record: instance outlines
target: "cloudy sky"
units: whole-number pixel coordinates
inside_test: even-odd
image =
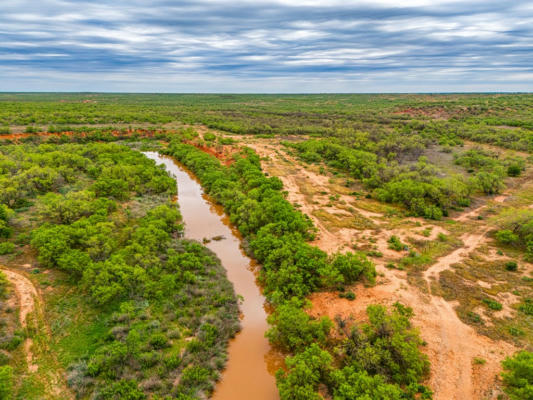
[[[167,0],[1,0],[0,5],[0,91],[120,91],[143,92],[405,92],[482,91],[533,91],[533,2],[529,0],[468,1],[446,0],[283,0],[273,1],[251,0],[209,0],[189,1]]]

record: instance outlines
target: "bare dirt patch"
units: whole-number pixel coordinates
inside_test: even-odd
[[[19,313],[19,319],[22,327],[27,327],[27,316],[33,312],[35,304],[35,300],[37,297],[37,291],[36,289],[30,280],[21,274],[7,269],[2,269],[3,272],[14,287],[16,294],[19,299],[20,308]]]

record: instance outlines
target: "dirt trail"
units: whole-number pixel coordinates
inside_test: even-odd
[[[35,300],[37,297],[37,291],[31,281],[24,276],[11,270],[5,269],[1,269],[8,279],[13,285],[15,287],[15,291],[20,303],[19,318],[22,327],[25,328],[27,325],[27,316],[33,312],[35,305]]]
[[[412,323],[420,329],[422,337],[427,344],[425,350],[431,362],[431,373],[428,384],[434,392],[434,400],[462,400],[496,398],[497,393],[492,391],[499,373],[501,360],[515,350],[512,345],[505,342],[496,342],[479,334],[471,327],[460,320],[454,308],[455,304],[449,302],[437,295],[431,293],[430,284],[434,279],[438,280],[440,273],[455,263],[459,262],[486,240],[486,234],[489,229],[485,222],[480,221],[474,231],[462,236],[463,246],[438,260],[423,275],[428,287],[429,294],[421,292],[419,288],[409,285],[404,272],[388,270],[381,265],[376,266],[381,275],[379,284],[371,288],[366,288],[362,285],[357,285],[353,288],[358,300],[351,302],[345,299],[340,299],[336,293],[315,293],[310,296],[312,305],[311,314],[348,317],[352,316],[357,320],[365,319],[365,310],[368,305],[377,303],[389,305],[399,301],[413,308],[415,315]],[[289,200],[300,205],[300,210],[310,216],[318,230],[320,239],[312,243],[328,253],[336,251],[346,245],[346,236],[341,232],[331,232],[316,218],[310,214],[317,206],[308,202],[297,181],[298,173],[319,188],[322,182],[316,179],[295,160],[283,153],[284,162],[276,152],[280,145],[255,141],[247,144],[262,156],[267,156],[273,161],[273,165],[264,164],[264,169],[282,180]],[[483,205],[455,218],[456,222],[465,222],[476,218],[487,206]],[[508,197],[508,193],[493,198],[494,202],[501,203]],[[473,365],[474,358],[481,358],[486,361],[484,365]],[[395,231],[382,231],[379,236],[387,237]],[[296,172],[285,173],[289,167]],[[375,216],[367,214],[370,220]]]
[[[3,272],[14,287],[16,295],[19,301],[19,320],[22,328],[27,328],[27,318],[34,310],[35,304],[35,300],[37,297],[37,291],[29,279],[20,274],[10,270],[2,269]],[[33,341],[30,337],[26,338],[23,346],[26,354],[26,358],[28,369],[32,373],[37,372],[38,366],[33,361],[33,354],[32,349]]]
[[[480,335],[471,327],[459,319],[452,303],[448,302],[441,297],[432,295],[429,304],[421,307],[419,303],[414,308],[415,312],[414,325],[420,327],[422,338],[428,343],[427,348],[432,370],[429,385],[435,393],[434,400],[452,400],[493,398],[490,393],[491,388],[496,383],[501,361],[505,356],[514,352],[513,346],[505,342],[496,342],[484,336]],[[485,365],[476,367],[475,372],[473,362],[475,358],[485,359]]]
[[[439,350],[432,358],[432,369],[439,372],[431,374],[430,385],[435,392],[435,400],[443,399],[464,399],[495,398],[496,393],[488,393],[484,391],[496,382],[501,360],[515,351],[514,346],[502,341],[496,342],[484,336],[477,334],[473,328],[460,320],[455,311],[454,305],[441,297],[431,294],[427,312],[435,312],[439,320],[439,326],[434,327],[440,332],[439,338],[432,347]],[[465,234],[462,238],[463,246],[440,259],[424,272],[423,276],[428,286],[428,291],[431,293],[431,281],[439,279],[440,273],[448,269],[454,264],[460,262],[478,247],[486,241],[486,234],[491,228],[484,223],[476,232]],[[459,222],[465,221],[479,215],[487,205],[483,205],[454,219]],[[487,362],[475,371],[472,363],[475,358],[482,358]],[[508,192],[494,198],[494,202],[503,203],[509,196]],[[424,334],[428,334],[428,320],[423,322]]]
[[[478,246],[486,241],[485,235],[489,229],[488,227],[483,227],[481,231],[464,235],[461,239],[463,242],[463,246],[455,250],[449,254],[439,258],[437,262],[432,265],[425,271],[423,275],[429,286],[433,279],[438,280],[441,272],[447,269],[452,265],[459,262],[471,252],[477,248]]]
[[[454,220],[459,222],[463,222],[468,221],[479,216],[484,209],[487,208],[487,203],[480,206],[458,216]],[[499,195],[492,198],[492,201],[496,203],[503,203],[510,195],[510,191],[508,190],[503,193]]]
[[[27,328],[31,318],[32,327],[36,329],[40,327],[44,327],[44,334],[49,337],[50,331],[45,319],[43,307],[43,302],[39,292],[30,280],[21,273],[2,267],[1,270],[14,287],[19,303],[19,317],[20,323],[23,328]],[[46,386],[50,395],[44,398],[59,399],[73,399],[74,397],[67,387],[64,374],[54,358],[54,370],[46,372]],[[25,341],[23,346],[26,356],[27,365],[29,373],[36,373],[39,369],[33,350],[34,341],[29,336]]]

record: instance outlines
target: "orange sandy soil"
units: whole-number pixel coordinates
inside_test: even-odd
[[[254,149],[264,158],[263,167],[267,173],[278,176],[284,182],[284,189],[288,191],[288,200],[299,205],[301,211],[310,216],[318,229],[318,238],[313,244],[329,253],[349,250],[352,243],[372,236],[376,240],[375,247],[384,254],[382,259],[374,259],[378,273],[378,284],[373,287],[364,287],[361,283],[351,288],[356,295],[355,302],[340,298],[336,292],[324,292],[314,293],[309,297],[312,304],[310,315],[351,318],[355,321],[366,320],[365,308],[371,304],[390,305],[398,301],[414,309],[413,323],[427,344],[423,350],[431,360],[431,374],[427,383],[434,392],[434,400],[456,400],[496,398],[501,392],[498,386],[498,376],[502,359],[516,351],[515,347],[507,342],[495,341],[477,333],[473,328],[460,320],[455,310],[456,305],[431,292],[431,283],[438,280],[440,273],[462,260],[477,248],[485,243],[489,228],[485,223],[473,219],[486,207],[486,204],[453,218],[459,222],[472,221],[471,230],[460,236],[463,246],[440,258],[423,273],[428,293],[408,283],[405,271],[384,268],[385,263],[396,260],[401,256],[398,252],[388,249],[386,240],[394,233],[403,240],[408,236],[414,237],[427,227],[432,227],[430,236],[424,239],[432,240],[440,233],[447,233],[442,227],[418,218],[408,218],[404,226],[387,229],[381,214],[357,208],[357,201],[351,204],[355,212],[374,222],[378,229],[370,230],[361,230],[346,228],[329,230],[323,222],[312,214],[317,208],[324,207],[319,196],[309,197],[300,190],[306,183],[330,194],[327,176],[317,174],[306,168],[284,151],[276,141],[244,137],[245,144]],[[493,203],[503,202],[510,193],[491,199]],[[487,360],[482,366],[474,364],[475,357]],[[340,200],[347,199],[351,196],[340,196]],[[414,228],[416,222],[423,226]]]
[[[9,269],[1,265],[0,270],[4,273],[14,290],[14,296],[9,300],[15,305],[18,310],[21,327],[26,330],[30,324],[32,329],[39,329],[39,322],[45,322],[42,296],[40,292],[22,270]],[[47,391],[51,398],[73,399],[74,397],[68,388],[65,378],[65,374],[54,359],[54,367],[55,371],[46,371],[46,385]],[[38,361],[34,356],[33,348],[34,344],[32,338],[27,336],[23,346],[26,357],[27,369],[30,374],[37,373],[39,369]],[[45,323],[44,326],[46,336],[51,337],[50,327]]]

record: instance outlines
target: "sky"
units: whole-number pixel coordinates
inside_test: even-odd
[[[69,91],[213,93],[219,92],[244,93],[412,92],[533,91],[533,0],[468,1],[448,0],[283,0],[273,1],[251,0],[210,0],[188,1],[166,0],[1,0],[0,5],[0,91]]]

